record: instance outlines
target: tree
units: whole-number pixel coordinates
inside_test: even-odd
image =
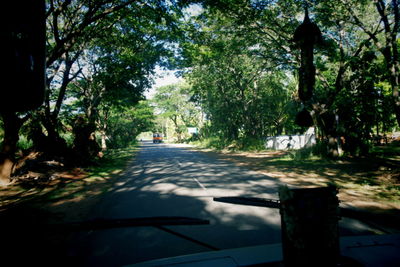
[[[200,111],[198,107],[196,107],[194,103],[190,101],[191,96],[190,91],[190,87],[186,84],[181,83],[177,84],[169,85],[157,88],[156,93],[152,101],[154,104],[157,113],[166,120],[167,119],[171,120],[175,128],[175,130],[179,143],[183,139],[183,135],[185,130],[189,127],[199,127],[200,121]]]
[[[78,100],[74,103],[84,112],[88,126],[94,131],[99,115],[98,111],[100,107],[104,110],[111,108],[115,110],[115,106],[124,107],[130,107],[136,105],[143,97],[143,91],[151,86],[151,78],[156,64],[168,57],[170,53],[164,46],[165,41],[164,31],[170,26],[165,23],[152,23],[152,13],[147,13],[150,25],[142,23],[144,18],[137,18],[127,15],[115,22],[113,26],[109,28],[107,34],[99,38],[92,40],[91,47],[84,51],[83,56],[77,64],[86,70],[78,76],[76,80],[72,83],[70,96]],[[89,140],[94,133],[88,133],[84,139]]]
[[[194,18],[188,41],[184,46],[183,54],[191,67],[187,74],[189,81],[193,87],[194,98],[201,106],[211,123],[211,128],[214,134],[227,141],[250,138],[262,140],[265,135],[282,132],[285,128],[290,131],[297,131],[291,127],[287,127],[293,112],[288,111],[296,106],[290,104],[293,99],[294,83],[284,82],[291,74],[286,75],[284,63],[288,57],[280,59],[270,50],[281,49],[270,46],[264,48],[262,42],[254,34],[254,29],[245,28],[234,18],[229,17],[224,13],[217,10],[203,12],[200,18]],[[275,42],[275,40],[264,38],[265,43]],[[267,53],[271,53],[270,60],[266,60]]]
[[[280,0],[271,2],[249,1],[205,1],[206,10],[198,17],[193,18],[187,29],[188,41],[183,44],[183,54],[192,76],[197,81],[193,88],[204,88],[202,99],[219,99],[210,103],[206,111],[216,110],[216,104],[225,103],[226,108],[215,113],[214,117],[208,116],[216,123],[218,115],[226,120],[226,124],[220,123],[225,128],[222,132],[232,132],[231,139],[243,133],[246,122],[251,121],[251,125],[258,125],[247,115],[258,110],[262,106],[258,103],[253,110],[249,101],[241,104],[236,99],[246,100],[243,88],[249,91],[248,96],[258,95],[251,90],[251,83],[241,87],[245,82],[243,67],[246,61],[241,58],[235,61],[236,57],[243,56],[248,58],[253,70],[249,68],[247,73],[271,73],[276,76],[280,71],[289,77],[299,75],[297,71],[300,65],[300,56],[293,42],[293,35],[300,22],[296,19],[304,14],[305,2]],[[309,1],[307,5],[312,19],[321,28],[323,38],[321,47],[317,47],[315,56],[316,74],[316,85],[315,92],[311,99],[301,104],[313,115],[313,119],[331,155],[338,155],[338,137],[341,126],[338,122],[345,122],[344,114],[350,114],[343,111],[351,107],[346,104],[346,100],[358,103],[356,107],[368,107],[377,111],[379,90],[375,84],[383,77],[366,70],[365,64],[374,62],[376,57],[370,57],[378,51],[389,51],[390,56],[384,56],[386,62],[391,62],[391,73],[396,73],[396,44],[392,42],[398,35],[398,1],[392,1],[390,5],[384,1],[375,1],[375,5],[368,1],[338,1]],[[371,133],[376,124],[364,123],[357,130],[363,129],[362,139],[368,144],[370,138],[367,133]],[[345,135],[349,136],[356,133],[356,128],[347,128]],[[300,104],[298,100],[292,106],[290,113],[295,109],[299,110]],[[375,114],[367,119],[382,117],[383,113]],[[357,101],[360,96],[367,97],[366,101]],[[378,46],[381,40],[385,40],[386,46]],[[268,103],[273,97],[269,96],[263,100]],[[354,88],[358,88],[359,94],[353,94]],[[398,75],[391,75],[393,82]],[[363,120],[368,118],[362,114]],[[226,128],[231,124],[231,130]]]
[[[378,110],[376,97],[379,93],[375,84],[382,78],[371,71],[366,70],[373,67],[377,57],[378,46],[374,46],[375,42],[374,38],[378,37],[381,31],[379,27],[379,16],[374,11],[374,7],[370,1],[331,1],[321,3],[315,7],[316,18],[324,30],[326,38],[332,44],[331,49],[327,50],[327,58],[320,57],[318,63],[321,70],[317,73],[320,87],[317,98],[320,105],[314,105],[314,110],[319,116],[319,125],[328,142],[332,155],[337,155],[338,134],[351,137],[344,148],[349,148],[352,154],[355,150],[368,151],[366,144],[371,140],[370,134],[372,130],[373,124],[366,122],[376,120],[370,116],[365,118],[366,112],[361,116],[353,115],[362,121],[363,126],[356,122],[359,127],[351,127],[343,128],[335,117],[341,122],[345,122],[349,114],[344,107],[347,100],[339,96],[351,97],[353,103],[358,103],[362,106],[369,105],[369,112]],[[360,23],[365,23],[368,29],[374,29],[369,33],[360,29]],[[359,100],[360,95],[365,100],[362,104]],[[353,104],[350,108],[356,110],[358,106]],[[353,142],[353,148],[347,145]],[[376,114],[372,117],[383,117]],[[359,94],[354,94],[355,90],[359,91]],[[391,117],[390,113],[384,116]],[[356,20],[360,15],[361,20]]]
[[[82,62],[89,52],[96,57],[96,63],[101,69],[103,77],[96,77],[98,87],[101,78],[102,80],[102,90],[96,97],[96,102],[102,97],[105,87],[111,88],[111,83],[125,83],[124,87],[134,87],[138,89],[134,94],[137,99],[144,87],[148,86],[148,82],[141,83],[150,72],[149,67],[153,66],[155,61],[163,61],[162,45],[168,37],[164,32],[173,28],[174,20],[171,9],[167,4],[156,1],[135,1],[122,0],[118,1],[67,1],[62,4],[51,1],[49,12],[50,37],[49,46],[50,51],[47,61],[49,67],[52,71],[48,81],[50,86],[54,80],[55,75],[63,70],[63,82],[58,89],[59,81],[55,81],[55,87],[49,87],[46,99],[44,124],[48,133],[56,133],[55,129],[58,114],[66,94],[67,85],[78,76],[82,69],[77,62],[78,58]],[[63,65],[61,59],[66,57],[69,51],[76,51],[74,57]],[[71,78],[68,72],[74,62],[78,70]],[[50,110],[52,98],[56,98],[57,102],[53,111]],[[94,111],[96,104],[90,106]],[[133,84],[128,84],[130,79]]]
[[[60,68],[63,61],[65,62],[64,81],[68,80],[71,63],[71,59],[76,57],[67,55],[76,52],[80,46],[84,44],[85,40],[93,36],[95,25],[109,14],[121,9],[135,1],[76,1],[78,0],[59,1],[49,0],[46,4],[46,15],[48,29],[47,34],[48,37],[46,59],[46,65],[49,69],[47,81],[48,86]],[[3,141],[3,153],[4,158],[0,160],[0,184],[8,184],[10,181],[10,177],[14,163],[14,155],[16,151],[16,145],[20,128],[29,117],[20,117],[19,114],[10,111],[2,113],[2,117],[6,134]],[[50,94],[48,89],[45,94],[45,101],[46,119],[45,124],[48,128],[48,133],[52,139],[56,139],[53,129],[55,128],[54,116],[58,111],[58,105],[53,116],[50,111]],[[62,94],[63,90],[60,90],[59,100],[63,98]]]
[[[4,134],[1,146],[0,155],[0,186],[10,184],[10,176],[14,167],[16,147],[19,138],[18,134],[21,127],[29,117],[28,111],[37,107],[41,103],[43,94],[44,78],[43,74],[45,66],[44,62],[45,38],[44,22],[45,10],[43,0],[36,1],[24,1],[23,3],[9,2],[3,4],[4,9],[14,13],[3,21],[2,35],[4,56],[2,62],[4,66],[2,70],[3,80],[4,84],[2,92],[2,99],[0,107],[0,116],[2,123]]]
[[[71,0],[59,2],[60,1],[49,0],[47,6],[47,17],[48,35],[46,64],[47,68],[47,89],[45,97],[43,124],[47,130],[49,142],[55,144],[60,139],[57,132],[58,116],[65,97],[68,84],[77,77],[81,70],[73,71],[73,66],[92,39],[103,35],[113,24],[116,18],[113,14],[120,12],[128,7],[134,9],[138,8],[135,2],[131,0],[109,1],[83,1]],[[57,99],[52,111],[52,99]]]
[[[155,126],[154,120],[155,122],[154,110],[151,106],[148,101],[141,101],[133,107],[119,107],[115,106],[110,108],[103,107],[100,111],[100,115],[98,121],[98,125],[101,125],[100,129],[104,131],[104,136],[102,132],[103,143],[103,150],[105,147],[118,148],[125,147],[132,143],[141,132],[152,131]]]
[[[47,73],[45,99],[43,108],[44,112],[37,112],[41,117],[42,124],[46,129],[47,137],[49,146],[54,147],[63,143],[56,129],[60,126],[59,116],[66,98],[68,86],[82,71],[76,64],[85,50],[94,45],[93,40],[100,40],[112,31],[117,29],[116,24],[122,21],[126,24],[118,30],[123,34],[137,30],[141,27],[154,29],[157,37],[142,31],[142,38],[155,45],[161,46],[160,37],[166,39],[174,34],[166,35],[167,29],[173,32],[173,26],[176,16],[175,2],[168,3],[157,1],[117,0],[94,1],[88,0],[73,0],[63,1],[47,0],[46,5],[47,33],[47,50],[46,57]],[[17,140],[20,127],[27,119],[22,119],[16,114],[3,114],[7,136],[8,147],[7,154],[13,155],[16,149],[15,145]],[[0,178],[3,184],[10,181],[11,168],[5,168]],[[18,121],[18,123],[8,125],[9,121]],[[159,58],[160,62],[166,62],[164,58]],[[153,54],[151,61],[158,55]],[[0,164],[0,170],[3,170],[2,164]],[[3,165],[12,166],[9,163]]]
[[[345,6],[352,23],[358,27],[362,31],[369,36],[378,50],[383,56],[385,60],[387,78],[391,86],[392,90],[393,101],[392,103],[397,120],[398,125],[400,126],[400,96],[399,92],[400,82],[400,59],[398,46],[400,29],[400,19],[399,2],[396,0],[387,1],[383,0],[374,0],[370,5],[375,5],[375,10],[376,14],[373,21],[367,19],[359,12],[355,2],[350,4],[346,2],[340,1]],[[379,15],[379,20],[375,18]],[[372,6],[368,9],[371,10]]]

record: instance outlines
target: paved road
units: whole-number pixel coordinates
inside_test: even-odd
[[[107,194],[93,212],[92,218],[105,218],[109,219],[160,216],[185,216],[209,220],[211,225],[189,226],[171,226],[163,228],[147,227],[122,228],[78,233],[74,238],[73,247],[69,253],[71,258],[78,260],[82,266],[119,266],[152,259],[209,251],[213,248],[221,249],[280,242],[280,218],[278,210],[274,209],[235,205],[215,202],[211,198],[221,196],[253,196],[277,199],[277,181],[269,177],[232,164],[204,153],[191,151],[181,146],[166,144],[154,144],[144,141],[134,162],[120,179],[115,188]],[[368,232],[366,226],[356,221],[346,220],[341,227],[342,234],[364,234]],[[189,237],[199,242],[188,241],[178,235]]]

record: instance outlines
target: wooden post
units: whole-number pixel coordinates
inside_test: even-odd
[[[282,228],[282,244],[284,263],[285,267],[298,266],[337,266],[340,255],[338,225],[339,211],[337,193],[337,188],[332,186],[321,188],[291,189],[283,185],[279,190],[280,200],[281,204],[280,208]]]

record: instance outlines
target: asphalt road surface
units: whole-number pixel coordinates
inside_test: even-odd
[[[107,193],[91,214],[91,218],[115,219],[160,216],[184,216],[208,220],[210,225],[169,226],[161,227],[132,227],[78,232],[72,239],[69,257],[75,261],[74,266],[121,266],[148,260],[214,250],[281,242],[280,215],[277,209],[228,204],[213,201],[213,197],[232,196],[247,196],[277,199],[278,182],[274,179],[204,153],[189,150],[183,146],[167,144],[155,144],[144,141],[136,158],[119,180],[111,192]],[[340,230],[342,235],[371,233],[371,229],[359,222],[347,219],[342,220]]]

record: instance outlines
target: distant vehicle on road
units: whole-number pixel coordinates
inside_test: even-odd
[[[163,137],[161,133],[153,133],[153,143],[161,143],[163,141]]]

